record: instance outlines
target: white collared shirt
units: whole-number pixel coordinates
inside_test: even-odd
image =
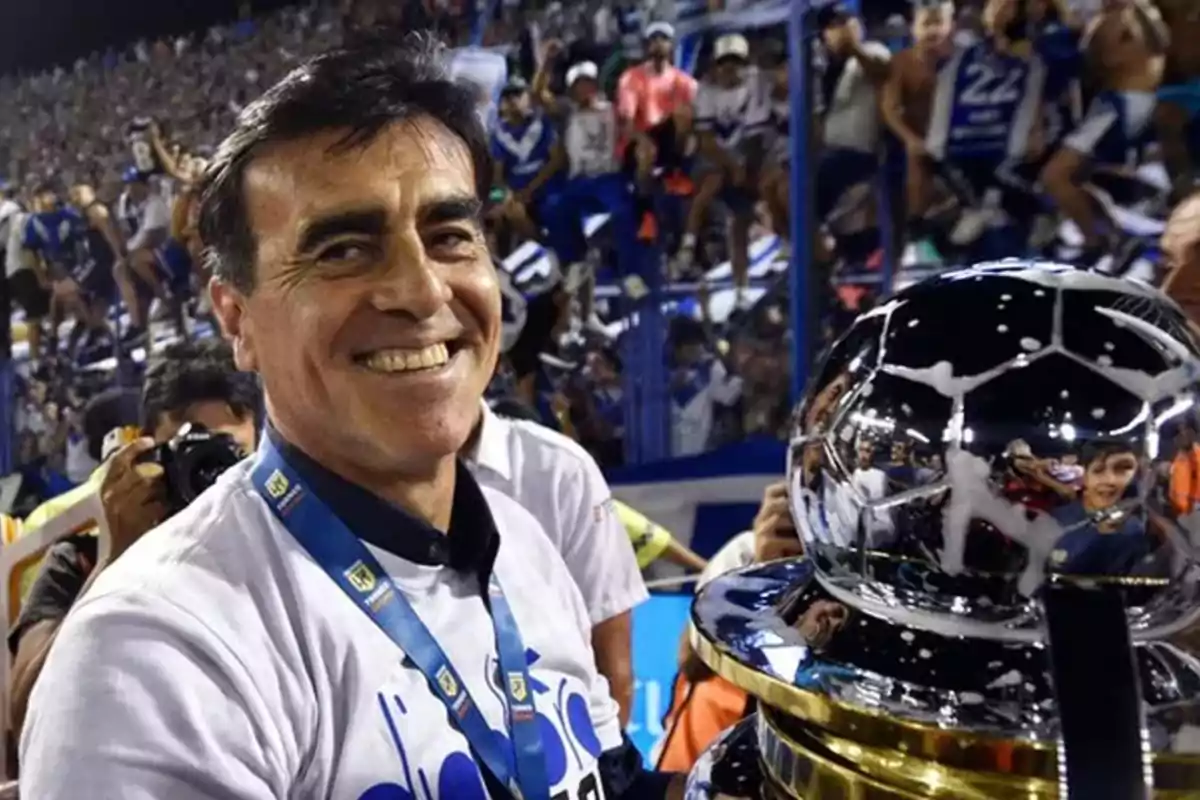
[[[610,490],[595,460],[574,441],[539,424],[498,417],[486,405],[477,450],[467,463],[480,484],[506,494],[532,513],[558,550],[581,593],[593,626],[632,609],[648,597],[628,535],[614,510]]]
[[[60,631],[32,695],[21,739],[21,796],[43,800],[243,800],[388,797],[458,800],[487,797],[472,751],[424,676],[407,662],[401,650],[331,579],[278,520],[251,484],[249,461],[233,468],[189,507],[143,537],[105,570],[72,609]],[[594,665],[583,603],[561,560],[529,513],[511,499],[486,487],[482,490],[501,539],[494,567],[526,647],[533,701],[545,746],[548,779],[553,796],[604,798],[598,771],[598,754],[622,745],[617,706]],[[500,688],[493,624],[481,599],[477,577],[445,567],[420,565],[367,545],[444,650],[485,720],[499,737],[508,727]]]

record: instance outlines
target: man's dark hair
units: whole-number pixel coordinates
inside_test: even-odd
[[[1137,454],[1134,446],[1127,442],[1110,438],[1099,438],[1087,442],[1080,448],[1079,459],[1080,464],[1086,468],[1097,461],[1104,461],[1113,456],[1127,454]]]
[[[242,111],[234,131],[219,147],[201,183],[200,233],[215,274],[247,293],[254,288],[256,243],[247,212],[243,187],[245,171],[263,145],[292,141],[326,131],[345,130],[345,134],[333,147],[333,153],[364,147],[392,123],[424,117],[436,120],[464,141],[470,151],[475,171],[476,191],[481,200],[486,196],[491,178],[488,141],[478,113],[477,94],[469,85],[452,81],[445,64],[445,49],[428,33],[396,34],[379,30],[373,35],[356,36],[348,45],[317,56],[296,69]]]
[[[141,417],[143,430],[150,434],[166,416],[180,414],[196,403],[211,401],[225,402],[237,416],[258,419],[261,406],[261,391],[255,374],[237,371],[229,344],[217,338],[191,342],[180,342],[169,346],[154,358],[146,370],[141,402]]]
[[[138,424],[138,408],[139,396],[136,389],[114,388],[103,392],[90,399],[84,407],[82,418],[82,426],[87,445],[89,456],[98,463],[102,460],[104,441],[108,434],[115,429]]]

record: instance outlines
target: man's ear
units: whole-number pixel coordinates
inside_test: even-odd
[[[246,313],[246,296],[232,284],[213,276],[208,286],[213,312],[220,326],[223,337],[231,343],[236,365],[241,371],[257,371],[257,360],[251,331],[252,327]]]

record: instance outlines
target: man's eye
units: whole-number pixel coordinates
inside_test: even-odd
[[[472,232],[458,229],[451,229],[449,230],[439,231],[432,235],[431,240],[431,245],[436,248],[444,250],[447,249],[460,249],[475,242],[476,238]]]
[[[324,263],[332,263],[336,264],[349,262],[358,263],[371,256],[372,251],[369,245],[359,242],[340,242],[328,246],[319,252],[317,260]]]

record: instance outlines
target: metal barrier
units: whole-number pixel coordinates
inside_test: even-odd
[[[46,551],[66,536],[94,528],[99,538],[98,549],[98,562],[102,563],[107,560],[111,551],[111,540],[99,495],[93,492],[49,520],[41,527],[25,532],[13,542],[0,546],[0,574],[3,580],[3,590],[0,596],[0,611],[5,641],[20,611],[21,603],[22,577],[30,570],[38,569]],[[11,669],[11,658],[6,649],[4,657],[0,659],[0,715],[0,753],[7,753],[12,732],[8,728],[10,717],[8,691]],[[0,771],[6,771],[6,760],[0,759]]]

